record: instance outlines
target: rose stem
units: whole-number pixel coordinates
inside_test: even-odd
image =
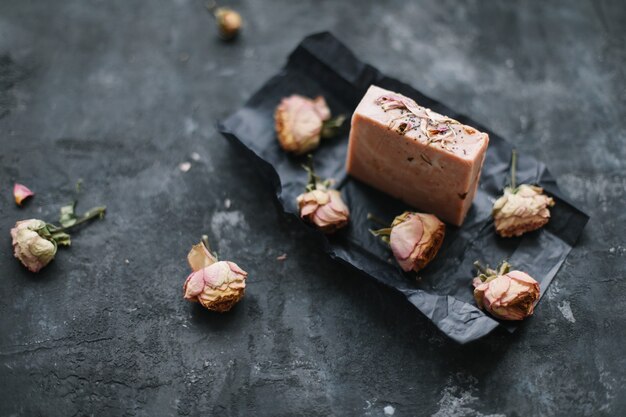
[[[63,232],[68,230],[81,224],[93,219],[97,217],[102,217],[106,210],[106,206],[99,206],[92,209],[85,213],[85,214],[82,218],[78,220],[73,224],[69,226],[60,228],[55,230],[55,232]]]
[[[475,261],[473,264],[478,270],[481,273],[487,275],[488,273],[487,269],[481,265],[479,261]]]
[[[375,222],[382,226],[387,227],[388,225],[388,223],[387,223],[381,219],[371,213],[368,213],[367,215],[367,219]]]
[[[217,8],[217,3],[213,0],[212,1],[208,1],[205,5],[206,9],[212,14],[214,14],[214,13]]]
[[[307,163],[303,166],[306,171],[307,171],[308,175],[307,185],[306,187],[307,191],[311,191],[315,190],[317,185],[318,179],[314,172],[313,163],[313,158],[312,154],[308,154],[307,159]]]
[[[511,188],[514,189],[516,188],[516,172],[517,154],[516,149],[512,149],[511,168]]]

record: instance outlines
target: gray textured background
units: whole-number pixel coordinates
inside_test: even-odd
[[[383,415],[383,406],[392,405],[396,416],[617,416],[626,414],[625,299],[626,99],[626,7],[620,1],[469,1],[380,2],[376,1],[242,1],[233,3],[247,20],[243,36],[234,45],[221,43],[200,1],[4,1],[0,2],[0,192],[0,392],[0,415],[277,415]],[[515,335],[499,332],[468,346],[459,346],[444,337],[398,295],[331,262],[298,226],[280,218],[268,189],[245,159],[215,132],[214,122],[234,110],[275,72],[303,36],[330,29],[365,61],[480,121],[516,143],[519,149],[547,162],[563,190],[592,217],[580,240],[532,317]],[[85,183],[78,209],[107,204],[107,217],[74,235],[74,244],[38,275],[29,274],[12,256],[8,230],[16,220],[33,216],[55,221],[59,207],[73,197],[74,183],[81,177]],[[250,273],[245,300],[227,315],[216,315],[181,300],[181,285],[188,272],[184,255],[205,231],[223,258],[233,259]],[[22,210],[12,203],[11,186],[18,180],[38,193]],[[178,165],[188,160],[193,166],[183,173]]]

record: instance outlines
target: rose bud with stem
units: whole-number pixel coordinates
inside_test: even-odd
[[[538,282],[526,273],[516,270],[510,271],[511,267],[507,262],[503,262],[496,270],[483,266],[477,261],[473,264],[479,270],[479,275],[473,279],[474,297],[478,307],[487,311],[495,317],[504,320],[521,320],[533,314],[534,306],[540,295],[540,288]]]
[[[408,211],[395,217],[390,227],[377,230],[369,230],[373,235],[377,236],[390,245],[395,258],[403,271],[407,272],[412,270],[417,272],[425,267],[437,254],[443,242],[445,234],[445,225],[435,215]],[[378,219],[370,213],[367,218],[383,225],[387,224],[383,221]]]
[[[323,232],[328,234],[334,232],[348,224],[350,213],[348,207],[344,202],[339,191],[330,188],[332,180],[321,181],[319,177],[315,174],[313,167],[313,160],[311,154],[308,157],[308,165],[302,165],[308,174],[308,183],[306,187],[306,192],[301,194],[297,197],[297,201],[300,217],[305,220],[313,224]]]
[[[102,218],[107,207],[96,207],[88,211],[81,217],[76,217],[73,212],[75,204],[61,208],[60,226],[48,223],[38,219],[19,220],[10,231],[14,250],[14,256],[27,268],[32,272],[37,272],[54,259],[58,246],[70,246],[71,242],[70,236],[67,232],[71,229],[96,218]]]
[[[236,263],[228,261],[219,261],[216,254],[212,254],[209,248],[208,237],[204,234],[199,244],[193,246],[188,255],[188,262],[193,272],[187,278],[183,287],[185,299],[192,302],[198,302],[207,309],[219,312],[229,311],[244,295],[247,275]]]
[[[492,212],[496,233],[503,237],[507,237],[520,236],[527,232],[533,231],[542,227],[549,221],[550,215],[549,207],[551,207],[555,204],[553,199],[545,195],[541,187],[525,184],[516,186],[516,171],[517,153],[513,149],[511,163],[511,181],[510,186],[504,189],[504,194],[495,201]]]

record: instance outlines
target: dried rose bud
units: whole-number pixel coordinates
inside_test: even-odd
[[[520,236],[525,233],[536,230],[544,226],[550,220],[550,214],[549,207],[553,207],[555,203],[552,198],[545,195],[541,187],[525,184],[515,187],[515,178],[516,152],[513,151],[511,167],[511,186],[504,189],[504,194],[495,201],[492,212],[496,233],[503,237],[507,237]]]
[[[183,287],[185,299],[194,302],[198,302],[208,309],[214,311],[225,312],[231,309],[244,295],[247,273],[238,267],[235,263],[227,261],[219,261],[208,249],[208,240],[203,235],[203,242],[193,246],[188,255],[188,262],[193,271],[187,278]]]
[[[217,24],[219,36],[225,40],[233,40],[238,34],[242,25],[242,19],[240,14],[232,9],[225,7],[220,7],[214,10],[214,14]]]
[[[375,236],[382,236],[383,240],[390,244],[393,254],[403,271],[407,272],[413,270],[417,272],[425,267],[437,254],[443,242],[445,234],[445,225],[435,215],[412,212],[405,212],[395,218],[390,228],[381,229],[376,231],[371,231]],[[375,219],[370,214],[369,219]]]
[[[521,236],[523,234],[540,228],[548,222],[550,217],[549,207],[551,207],[555,204],[553,199],[545,195],[541,187],[524,184],[514,189],[509,188],[505,188],[504,195],[497,199],[493,207],[493,214],[496,231],[500,236],[505,237]]]
[[[413,270],[417,272],[425,267],[437,254],[443,242],[445,234],[445,225],[435,216],[431,214],[427,214],[410,212],[406,212],[394,219],[390,235],[390,245],[394,256],[404,271],[408,271]]]
[[[198,302],[211,311],[225,312],[229,310],[243,297],[245,288],[245,281],[248,274],[238,267],[235,263],[227,261],[219,261],[192,273],[188,277],[184,285],[184,298],[193,302]]]
[[[32,196],[34,196],[34,192],[33,192],[28,188],[25,186],[21,184],[15,183],[14,186],[13,193],[15,201],[17,205],[21,205],[24,200]]]
[[[88,211],[81,217],[77,217],[74,212],[76,202],[61,208],[60,226],[50,224],[38,219],[33,219],[18,221],[10,231],[15,255],[30,271],[37,272],[47,265],[54,257],[58,246],[70,246],[71,242],[70,235],[66,232],[72,228],[96,218],[103,218],[107,207],[95,207]]]
[[[474,290],[474,296],[478,307],[487,311],[495,317],[504,320],[521,320],[533,314],[534,306],[540,295],[539,283],[527,274],[517,270],[509,271],[510,265],[504,262],[497,271],[489,268],[483,268],[476,261],[475,265],[483,272],[473,280]]]
[[[327,105],[325,99],[321,96],[311,99],[298,95],[293,95],[282,99],[275,111],[275,127],[280,146],[286,151],[298,155],[306,153],[317,148],[322,137],[329,137],[333,136],[346,118],[341,116],[331,119],[330,110]]]
[[[37,219],[30,219],[28,220],[18,221],[11,230],[12,243],[14,250],[14,256],[21,261],[24,266],[33,272],[37,272],[53,260],[57,250],[57,243],[50,237],[43,237],[50,234],[47,230],[47,226],[45,222]]]
[[[297,197],[297,201],[300,213],[300,217],[312,223],[325,233],[332,233],[348,224],[350,212],[343,200],[339,191],[326,188],[318,185],[316,189],[302,194]]]
[[[350,214],[347,206],[344,202],[339,191],[328,188],[332,184],[332,180],[321,181],[319,177],[315,174],[313,167],[313,160],[310,154],[308,160],[308,165],[302,165],[308,174],[308,183],[305,192],[299,195],[296,200],[298,206],[300,217],[313,224],[325,233],[332,233],[348,224]]]

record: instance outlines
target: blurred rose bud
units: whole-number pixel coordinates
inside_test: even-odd
[[[225,7],[218,7],[214,13],[217,24],[219,36],[225,40],[233,40],[238,34],[242,25],[242,19],[240,14],[232,9]]]
[[[277,106],[275,113],[275,126],[280,146],[287,152],[292,152],[298,155],[308,152],[317,148],[319,144],[325,121],[329,121],[331,116],[330,111],[323,97],[319,96],[312,100],[306,97],[298,95],[293,95],[282,99],[281,103]]]
[[[34,193],[30,189],[25,186],[21,184],[15,183],[14,186],[13,192],[15,201],[17,205],[21,205],[24,200],[34,195]]]
[[[549,220],[550,216],[550,212],[548,208],[554,206],[554,200],[544,194],[541,187],[523,184],[514,189],[509,187],[505,188],[504,195],[497,199],[493,207],[493,214],[496,231],[500,236],[505,237],[520,236],[524,233],[538,229],[545,225]]]
[[[11,230],[12,243],[14,250],[14,256],[21,261],[24,266],[33,272],[37,272],[47,265],[55,256],[57,249],[56,243],[51,239],[43,237],[39,233],[50,235],[46,231],[47,224],[41,220],[33,219],[18,221]]]
[[[349,209],[343,201],[340,192],[336,190],[327,189],[319,184],[316,189],[302,194],[297,197],[297,202],[300,214],[300,217],[312,223],[325,233],[332,233],[348,224],[349,218]]]
[[[227,261],[218,261],[191,273],[186,280],[184,287],[184,298],[193,302],[198,302],[208,309],[219,312],[225,312],[229,310],[243,297],[245,288],[245,281],[248,274],[238,267],[235,263]]]
[[[407,272],[411,270],[418,271],[424,268],[436,255],[442,244],[445,234],[445,225],[435,215],[411,212],[406,212],[394,219],[389,236],[389,241],[393,254],[403,271]]]
[[[484,269],[480,275],[473,280],[474,290],[474,296],[478,307],[487,311],[495,317],[504,320],[521,320],[533,314],[534,306],[540,295],[539,283],[527,274],[517,270],[509,272],[510,267],[505,261],[498,271],[490,269]]]

